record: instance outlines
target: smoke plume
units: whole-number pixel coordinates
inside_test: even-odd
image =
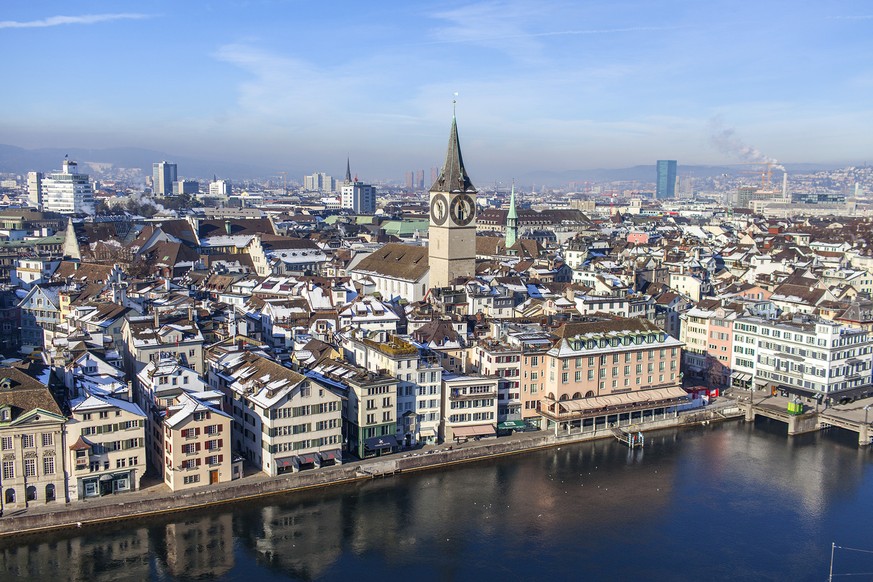
[[[783,171],[786,171],[784,167],[778,163],[776,159],[768,157],[756,148],[743,142],[737,135],[735,130],[729,127],[725,127],[723,121],[717,117],[710,120],[710,139],[713,145],[721,152],[729,156],[737,158],[747,162],[756,162],[773,164],[773,168]]]

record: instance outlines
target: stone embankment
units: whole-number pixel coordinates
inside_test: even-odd
[[[0,537],[31,534],[54,529],[75,528],[133,518],[173,513],[290,492],[393,475],[399,473],[431,469],[536,450],[559,445],[612,437],[611,427],[595,431],[556,434],[552,431],[520,433],[510,436],[397,453],[384,457],[274,477],[256,475],[229,482],[176,493],[166,491],[150,492],[145,490],[97,500],[76,501],[52,508],[48,506],[0,518]],[[622,427],[629,431],[647,431],[695,425],[742,417],[742,412],[724,409],[689,413],[651,423]]]

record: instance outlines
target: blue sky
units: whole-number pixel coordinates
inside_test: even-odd
[[[678,159],[681,163],[726,163],[768,158],[786,162],[856,162],[872,159],[873,127],[873,6],[869,2],[663,1],[327,2],[281,0],[108,2],[5,0],[0,18],[0,54],[4,54],[4,82],[0,97],[0,142],[27,147],[140,147],[208,159],[238,159],[278,170],[343,172],[346,154],[363,180],[399,179],[405,171],[440,165],[451,121],[453,93],[458,92],[457,116],[465,159],[474,182],[503,180],[534,170],[564,170],[649,164],[660,158]]]

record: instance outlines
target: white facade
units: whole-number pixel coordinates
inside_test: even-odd
[[[48,212],[56,212],[66,214],[93,214],[95,210],[92,186],[88,175],[78,173],[77,162],[64,159],[62,172],[50,173],[42,180],[42,190],[43,194],[42,209]]]
[[[343,185],[341,191],[341,200],[342,208],[350,209],[357,214],[374,214],[376,209],[376,187],[359,182],[352,183]]]
[[[754,317],[738,318],[734,323],[732,366],[734,373],[750,374],[758,385],[773,385],[805,390],[822,396],[832,396],[842,391],[856,389],[870,385],[873,372],[873,343],[867,330],[843,326],[829,321],[806,317],[798,317],[789,321],[770,320]]]
[[[40,172],[31,171],[27,175],[27,182],[28,202],[31,207],[41,210],[43,194],[42,192],[44,175]]]

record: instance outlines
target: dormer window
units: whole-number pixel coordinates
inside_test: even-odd
[[[7,422],[11,419],[11,416],[9,408],[2,408],[4,409],[0,409],[0,421]]]

